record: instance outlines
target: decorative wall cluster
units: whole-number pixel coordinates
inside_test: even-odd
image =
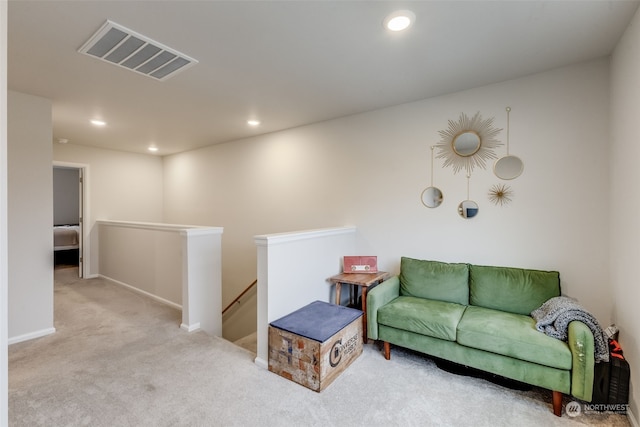
[[[509,153],[509,125],[511,108],[506,106],[507,118],[507,136],[506,141],[507,155],[499,158],[494,151],[505,144],[497,140],[497,136],[503,130],[493,126],[494,118],[483,119],[479,112],[470,118],[465,113],[461,113],[458,121],[448,120],[448,129],[440,131],[441,141],[431,148],[431,184],[423,191],[421,196],[422,202],[426,207],[433,208],[439,207],[443,200],[443,192],[433,184],[433,174],[434,150],[438,149],[437,158],[444,159],[443,168],[451,167],[455,175],[464,169],[467,177],[467,198],[458,204],[458,213],[463,218],[471,218],[477,215],[479,211],[478,204],[470,198],[469,185],[473,170],[477,168],[486,169],[487,164],[492,160],[496,160],[493,167],[493,171],[496,177],[503,180],[512,180],[521,175],[524,169],[524,165],[520,158]],[[502,207],[513,200],[513,192],[510,186],[501,183],[492,186],[488,191],[489,201]]]

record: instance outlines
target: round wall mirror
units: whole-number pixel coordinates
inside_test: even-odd
[[[479,210],[477,203],[471,200],[463,200],[458,206],[458,212],[461,217],[466,219],[471,218],[477,215]]]
[[[464,157],[468,157],[474,155],[480,149],[481,145],[481,139],[477,132],[471,131],[464,131],[456,136],[452,141],[452,145],[454,152],[460,156]]]
[[[422,202],[426,207],[431,208],[435,208],[441,205],[443,198],[443,194],[439,188],[433,187],[427,187],[422,193],[421,198]]]
[[[524,165],[522,161],[518,156],[509,155],[498,159],[494,165],[494,172],[497,177],[505,180],[509,180],[514,179],[521,175],[524,169]]]
[[[436,144],[438,152],[436,157],[444,159],[443,167],[451,166],[455,174],[464,169],[467,174],[472,173],[475,167],[486,169],[487,162],[499,158],[495,153],[496,147],[504,145],[495,138],[501,130],[493,127],[494,118],[484,119],[479,112],[470,118],[462,112],[458,121],[450,120],[448,129],[440,131],[441,141]]]

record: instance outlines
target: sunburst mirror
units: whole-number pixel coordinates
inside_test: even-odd
[[[498,159],[494,150],[498,147],[504,145],[495,138],[502,129],[493,127],[494,118],[483,119],[479,112],[470,118],[465,113],[461,113],[458,121],[448,120],[448,129],[440,131],[441,141],[436,144],[438,151],[437,158],[444,158],[443,167],[452,166],[454,174],[464,169],[469,175],[476,166],[485,169],[488,159]]]
[[[513,192],[509,186],[502,184],[496,184],[491,187],[489,191],[489,199],[493,204],[503,206],[507,204],[512,201],[513,196]]]

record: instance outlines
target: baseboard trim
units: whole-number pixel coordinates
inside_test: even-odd
[[[180,326],[180,328],[188,332],[192,332],[200,329],[201,327],[199,322],[192,325],[188,325],[184,323],[183,322]]]
[[[182,311],[182,306],[173,302],[160,297],[140,289],[136,287],[104,275],[100,274],[99,277],[110,281],[114,283],[127,288],[137,293],[144,295],[161,303]]]
[[[9,345],[30,340],[38,338],[52,334],[56,332],[56,328],[52,327],[48,328],[21,335],[14,337],[12,337],[7,340],[7,344]]]
[[[627,417],[630,423],[633,427],[640,427],[638,421],[638,419],[631,409],[629,404],[629,411],[628,409]]]
[[[263,369],[268,370],[268,363],[263,359],[259,357],[257,357],[254,359],[254,363],[259,367]]]

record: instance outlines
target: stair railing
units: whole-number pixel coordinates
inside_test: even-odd
[[[256,279],[239,294],[233,301],[222,310],[222,315],[223,315],[231,308],[237,303],[239,304],[240,303],[240,299],[247,293],[255,286],[257,285],[257,279]]]

